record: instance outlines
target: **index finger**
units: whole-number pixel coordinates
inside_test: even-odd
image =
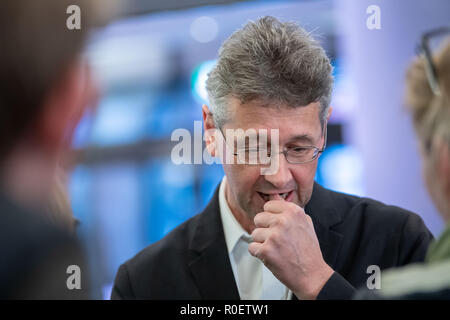
[[[286,203],[288,203],[284,200],[272,200],[265,203],[263,209],[264,207],[264,211],[269,212],[276,213],[280,213],[284,211],[286,207]]]
[[[256,227],[263,227],[265,228],[270,227],[273,221],[273,214],[268,212],[259,212],[254,218],[254,223]]]

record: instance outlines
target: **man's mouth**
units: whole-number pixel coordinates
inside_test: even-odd
[[[273,200],[279,200],[283,199],[286,201],[291,201],[293,197],[294,193],[294,190],[290,190],[292,191],[283,192],[279,193],[280,192],[273,192],[267,193],[261,192],[257,192],[259,195],[265,202]]]

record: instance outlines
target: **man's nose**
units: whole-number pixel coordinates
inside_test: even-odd
[[[277,188],[282,189],[286,187],[292,181],[293,177],[291,171],[290,164],[288,163],[284,154],[281,153],[276,155],[276,158],[272,160],[277,162],[277,166],[276,170],[274,170],[273,174],[268,174],[264,175],[265,180],[269,182]]]

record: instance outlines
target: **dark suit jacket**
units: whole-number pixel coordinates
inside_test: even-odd
[[[304,211],[312,218],[324,259],[335,271],[319,294],[318,299],[350,299],[358,286],[365,285],[370,274],[366,273],[368,265],[377,265],[382,269],[403,265],[413,262],[423,261],[432,236],[420,217],[413,213],[366,198],[361,198],[331,191],[315,183],[312,196]],[[161,240],[147,247],[130,260],[121,265],[116,276],[111,299],[240,299],[229,259],[220,216],[217,189],[212,199],[204,211],[179,226]]]

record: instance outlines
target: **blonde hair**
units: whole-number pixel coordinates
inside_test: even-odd
[[[408,69],[406,80],[407,83],[406,100],[408,106],[412,112],[414,125],[422,145],[427,154],[433,161],[437,157],[436,142],[445,143],[450,149],[450,38],[447,38],[444,44],[433,58],[433,62],[435,66],[441,94],[436,96],[432,90],[428,81],[424,58],[416,58]]]

